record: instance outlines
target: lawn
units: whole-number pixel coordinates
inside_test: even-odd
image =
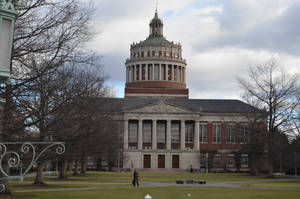
[[[268,190],[239,189],[227,188],[203,188],[173,187],[159,187],[157,188],[129,188],[107,189],[96,190],[80,191],[70,191],[48,192],[43,192],[29,193],[30,195],[34,195],[34,199],[40,198],[45,199],[65,199],[69,198],[76,199],[143,199],[146,194],[150,194],[153,199],[216,199],[220,198],[225,199],[257,199],[261,198],[266,199],[281,199],[300,198],[300,192],[294,191]]]
[[[291,178],[283,179],[272,179],[264,177],[256,177],[245,174],[230,174],[178,173],[139,172],[141,185],[146,185],[147,182],[169,182],[173,183],[177,180],[185,180],[189,179],[200,180],[205,180],[209,183],[229,182],[232,184],[241,184],[243,188],[202,187],[204,186],[194,187],[147,187],[133,188],[130,183],[132,178],[132,173],[128,172],[89,172],[83,176],[69,177],[69,179],[60,180],[53,176],[45,176],[44,179],[48,186],[32,186],[33,178],[26,178],[24,182],[11,181],[11,190],[14,191],[26,190],[31,192],[22,193],[14,192],[14,196],[19,197],[26,197],[36,199],[45,199],[49,198],[62,199],[74,198],[109,199],[117,199],[121,198],[136,199],[143,199],[146,194],[150,194],[154,199],[182,199],[187,198],[191,199],[196,198],[206,199],[227,198],[233,199],[238,198],[248,199],[253,198],[300,198],[300,180]],[[65,188],[86,188],[91,190],[67,190],[61,191]],[[290,190],[270,190],[275,188],[292,189]],[[259,188],[272,188],[269,190],[262,190]],[[39,190],[44,192],[39,192]]]

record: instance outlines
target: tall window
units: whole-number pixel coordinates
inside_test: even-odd
[[[213,157],[213,166],[216,168],[220,167],[220,154],[215,154]]]
[[[235,135],[236,137],[235,132],[235,125],[229,124],[228,126],[227,124],[226,131],[226,142],[229,143],[235,143]]]
[[[148,80],[152,80],[152,64],[149,64],[148,67]]]
[[[143,142],[146,143],[151,143],[152,141],[152,121],[143,121]]]
[[[180,122],[178,121],[172,121],[171,124],[171,142],[174,143],[180,143]]]
[[[144,63],[142,66],[142,80],[145,80],[146,76],[146,66]]]
[[[248,136],[249,138],[248,131],[248,125],[241,125],[240,128],[240,142],[241,144],[245,144],[248,143]]]
[[[154,80],[159,80],[160,73],[159,68],[159,64],[155,64],[154,67]]]
[[[234,154],[228,154],[227,160],[228,166],[234,166]]]
[[[174,81],[177,81],[177,66],[174,66],[174,72],[173,70],[174,74]]]
[[[214,124],[213,127],[213,142],[216,143],[221,143],[221,125],[219,124]]]
[[[207,124],[200,124],[199,131],[200,129],[200,140],[198,140],[202,143],[206,143],[207,141]]]
[[[162,64],[162,80],[166,80],[166,65],[164,64]]]
[[[168,74],[168,80],[172,80],[172,65],[168,65],[168,71],[167,76]]]
[[[138,65],[136,65],[136,80],[139,80],[139,78],[140,66]]]
[[[138,121],[134,120],[130,120],[129,123],[128,128],[129,128],[128,130],[129,134],[128,141],[131,142],[137,142],[138,134]]]
[[[194,138],[194,122],[192,121],[187,121],[185,124],[185,142],[193,142]]]
[[[166,143],[166,122],[164,121],[157,121],[157,143]]]
[[[244,166],[248,166],[248,155],[242,155],[241,160],[241,165]]]

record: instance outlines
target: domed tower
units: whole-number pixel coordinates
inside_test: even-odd
[[[163,35],[163,23],[161,19],[159,19],[157,10],[154,17],[149,24],[150,28],[150,33],[147,39],[138,43],[133,43],[130,47],[130,57],[126,61],[126,75],[125,98],[150,97],[148,98],[159,97],[188,98],[189,91],[186,87],[186,61],[182,57],[182,49],[180,44],[168,41]]]

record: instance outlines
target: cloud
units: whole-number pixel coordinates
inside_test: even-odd
[[[300,72],[300,0],[238,0],[160,0],[159,5],[159,15],[164,23],[164,34],[168,40],[181,43],[183,48],[183,56],[187,61],[187,85],[190,90],[190,98],[238,98],[242,93],[237,84],[235,78],[237,76],[247,77],[247,66],[262,63],[273,57],[277,59],[279,65],[284,66],[287,71],[294,73]],[[117,96],[123,97],[125,81],[125,61],[129,54],[130,44],[145,39],[149,33],[149,22],[154,17],[155,3],[151,0],[96,0],[97,11],[94,23],[97,34],[89,46],[103,56],[103,62],[106,72],[110,73],[109,85],[115,86]]]

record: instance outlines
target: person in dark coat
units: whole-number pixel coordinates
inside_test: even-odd
[[[133,179],[132,183],[135,188],[135,186],[139,187],[138,174],[138,173],[135,169],[133,175]]]

